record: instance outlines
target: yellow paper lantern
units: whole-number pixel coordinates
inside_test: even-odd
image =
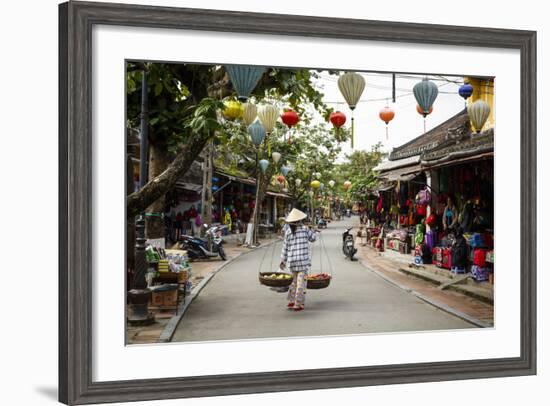
[[[344,189],[348,190],[350,187],[351,189],[352,183],[349,181],[345,181],[343,185],[344,187]]]
[[[321,185],[319,181],[317,180],[313,180],[315,181],[312,181],[310,185],[312,189],[316,189],[320,188],[320,184]]]
[[[243,105],[239,102],[235,100],[229,100],[224,102],[224,106],[223,113],[224,117],[229,120],[234,120],[238,119],[243,116],[244,110],[244,109]]]

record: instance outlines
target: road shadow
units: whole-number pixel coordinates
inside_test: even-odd
[[[332,311],[340,309],[344,309],[347,307],[347,303],[343,300],[325,299],[317,300],[312,304],[310,300],[309,306],[306,298],[306,308],[309,310],[332,310]]]

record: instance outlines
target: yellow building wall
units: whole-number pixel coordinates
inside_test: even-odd
[[[469,83],[473,86],[473,93],[471,97],[467,100],[468,105],[480,99],[488,103],[490,110],[490,114],[482,130],[485,131],[489,129],[494,127],[494,79],[483,79],[468,77],[464,77],[465,81]],[[472,126],[472,131],[476,131],[473,128]]]

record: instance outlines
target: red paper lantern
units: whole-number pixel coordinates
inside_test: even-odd
[[[282,184],[285,182],[285,177],[283,175],[279,175],[278,177],[277,175],[277,181]]]
[[[343,126],[346,122],[346,118],[345,114],[339,111],[337,111],[330,114],[329,119],[335,128],[339,128]]]
[[[289,110],[283,112],[281,115],[282,122],[288,126],[290,128],[296,125],[299,121],[299,115],[294,111],[289,109]]]
[[[385,122],[386,125],[394,118],[395,114],[395,112],[389,106],[385,106],[384,108],[380,110],[379,115],[380,119]]]

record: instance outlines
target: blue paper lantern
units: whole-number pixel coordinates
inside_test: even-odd
[[[260,122],[256,121],[248,127],[248,131],[251,137],[253,143],[257,146],[261,145],[265,138],[266,133],[264,128]]]
[[[265,159],[263,159],[259,161],[260,170],[261,169],[264,174],[269,166],[269,161]]]
[[[286,166],[282,166],[281,169],[281,171],[282,175],[286,177],[290,171],[290,168]]]
[[[413,88],[413,92],[415,97],[418,104],[422,110],[424,117],[429,114],[431,108],[438,95],[438,88],[436,84],[430,81],[425,77],[421,82],[417,83]]]
[[[459,89],[458,92],[460,96],[466,100],[467,99],[473,94],[473,91],[474,89],[472,85],[468,83],[464,83]]]
[[[238,99],[241,101],[247,101],[249,96],[256,86],[265,71],[264,67],[251,66],[247,65],[226,65],[225,68],[233,85],[238,94]]]
[[[212,188],[213,191],[217,191],[219,188],[219,186],[215,185],[213,185]]]

